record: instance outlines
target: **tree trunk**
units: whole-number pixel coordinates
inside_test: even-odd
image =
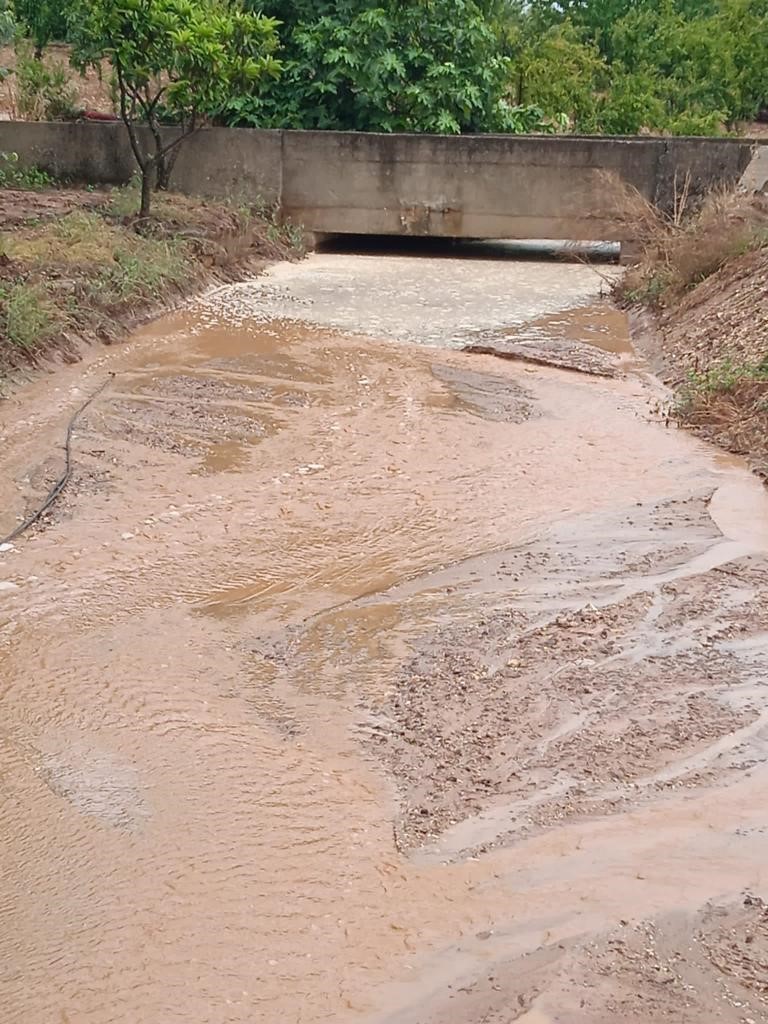
[[[157,165],[156,188],[160,191],[168,191],[170,184],[171,166],[167,158],[165,153],[160,153]]]
[[[181,147],[181,142],[171,148],[161,151],[158,157],[157,166],[156,189],[162,191],[168,191],[170,188],[170,180],[177,157]]]
[[[155,142],[155,153],[156,173],[155,186],[156,190],[165,191],[170,190],[170,180],[179,151],[184,140],[195,131],[194,124],[190,126],[182,123],[179,130],[180,134],[173,142],[164,145],[161,132],[160,125],[150,125]]]
[[[141,197],[141,202],[139,214],[140,218],[147,218],[150,213],[152,191],[153,169],[152,164],[142,168]]]
[[[154,163],[156,171],[154,184],[156,189],[161,190],[167,190],[170,174],[167,166],[166,155],[164,149],[161,129],[153,113],[147,119],[148,126],[153,137],[154,143]]]
[[[139,141],[133,116],[133,112],[129,105],[128,96],[120,63],[117,61],[115,65],[120,91],[120,103],[121,115],[129,137],[130,145],[141,174],[141,196],[140,217],[144,218],[149,216],[151,201],[151,191],[155,169],[155,163],[153,159],[145,155]]]

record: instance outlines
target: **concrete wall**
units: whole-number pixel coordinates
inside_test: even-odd
[[[279,202],[282,189],[282,132],[213,128],[200,132],[185,142],[174,171],[174,186],[183,192],[218,197],[226,196],[254,201],[259,198],[269,203]],[[17,152],[21,163],[39,167],[55,176],[82,182],[119,185],[129,182],[137,168],[124,125],[117,123],[0,122],[0,152]]]
[[[749,165],[741,178],[741,185],[747,192],[759,192],[768,193],[768,144],[756,148]]]
[[[468,136],[456,137],[323,132],[265,131],[217,128],[202,131],[185,143],[174,174],[174,186],[185,192],[279,203],[284,216],[317,233],[404,234],[456,237],[559,238],[621,240],[628,237],[606,183],[606,174],[615,174],[662,207],[671,208],[687,177],[694,194],[718,184],[737,182],[754,160],[757,146],[749,140],[506,136]],[[122,124],[0,123],[0,151],[16,151],[23,163],[38,166],[58,176],[97,183],[124,183],[134,173],[134,162]]]

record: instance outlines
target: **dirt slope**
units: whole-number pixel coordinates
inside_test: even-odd
[[[109,113],[113,112],[113,105],[110,93],[108,72],[101,77],[94,71],[89,71],[84,75],[80,75],[69,67],[69,46],[53,44],[46,49],[45,60],[50,65],[58,64],[67,67],[70,73],[70,82],[76,97],[75,106],[79,109]],[[11,74],[4,81],[0,82],[0,119],[15,119],[19,116],[18,103],[18,87],[15,75]],[[0,47],[0,66],[12,71],[16,68],[17,57],[13,46]]]
[[[768,356],[768,247],[742,255],[702,282],[682,300],[677,308],[667,313],[661,325],[664,355],[668,361],[667,370],[683,379],[688,371],[700,371],[727,359],[735,365],[757,365]]]

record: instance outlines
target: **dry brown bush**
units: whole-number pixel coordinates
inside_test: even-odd
[[[747,457],[752,467],[759,475],[768,481],[768,380],[746,376],[728,388],[706,388],[694,379],[679,395],[674,410],[675,417],[680,424],[692,428],[712,442],[734,453]]]
[[[663,307],[714,273],[737,255],[768,244],[768,197],[723,188],[714,190],[699,201],[692,197],[688,178],[676,184],[674,204],[670,213],[663,212],[631,186],[610,175],[606,180],[620,222],[628,226],[634,239],[639,243],[642,255],[638,264],[630,268],[615,285],[616,298],[622,303]]]

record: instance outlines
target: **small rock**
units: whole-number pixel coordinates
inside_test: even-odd
[[[0,553],[5,553],[15,550],[13,543],[4,543],[0,545]]]

